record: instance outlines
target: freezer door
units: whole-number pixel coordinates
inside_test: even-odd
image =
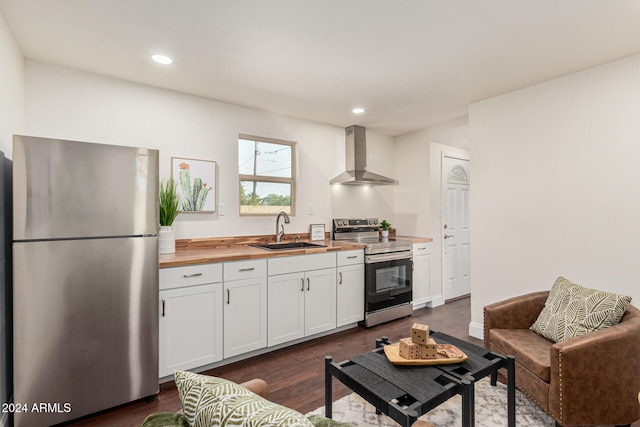
[[[14,240],[143,235],[155,235],[158,231],[158,150],[22,136],[15,135],[13,149]]]
[[[48,426],[158,393],[158,290],[157,237],[147,237],[14,243],[14,402],[29,405],[29,413],[15,413],[15,427]],[[40,413],[32,411],[32,405],[42,403],[53,404]]]

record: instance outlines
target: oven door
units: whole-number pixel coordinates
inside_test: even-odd
[[[371,255],[366,257],[365,272],[366,304],[366,311],[367,313],[410,302],[412,301],[412,276],[413,264],[411,255],[394,253],[394,254]]]

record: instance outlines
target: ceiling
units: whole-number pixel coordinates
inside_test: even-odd
[[[400,135],[465,116],[468,104],[640,52],[640,0],[243,0],[0,0],[0,12],[26,58],[42,61],[281,114],[339,126],[359,124],[378,134]],[[158,52],[174,58],[171,66],[156,65],[149,57]],[[357,116],[350,110],[359,105],[367,111]]]

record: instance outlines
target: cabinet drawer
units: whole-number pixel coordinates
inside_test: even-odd
[[[413,256],[427,255],[431,254],[432,250],[432,242],[423,242],[419,243],[414,243],[413,246]]]
[[[266,259],[261,259],[259,260],[254,260],[231,262],[224,262],[224,281],[236,280],[262,277],[266,277]]]
[[[336,257],[334,253],[326,253],[312,254],[295,256],[270,258],[268,261],[268,275],[275,275],[329,268],[336,268]]]
[[[159,286],[160,290],[184,287],[202,284],[222,282],[222,264],[216,264],[203,264],[190,266],[166,268],[160,269],[159,274]]]
[[[359,264],[364,262],[364,250],[359,249],[357,250],[341,251],[337,252],[337,264],[338,266],[355,264]]]

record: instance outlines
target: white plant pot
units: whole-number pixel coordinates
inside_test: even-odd
[[[175,233],[171,226],[161,226],[160,228],[158,242],[159,254],[168,254],[175,253]]]
[[[384,238],[388,238],[389,234],[389,230],[381,230],[381,237]]]

